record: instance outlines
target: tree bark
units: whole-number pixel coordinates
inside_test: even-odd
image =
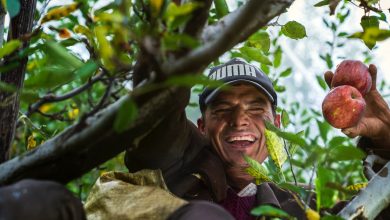
[[[389,206],[390,202],[390,186],[389,188],[390,176],[389,172],[390,168],[390,162],[388,162],[368,183],[367,187],[359,192],[357,195],[338,215],[344,219],[350,220],[355,219],[366,219],[371,220],[375,219],[382,210]]]
[[[26,57],[21,59],[18,67],[11,71],[0,75],[0,81],[9,84],[13,85],[17,88],[17,92],[11,93],[1,92],[0,95],[0,162],[1,163],[7,160],[9,156],[9,151],[14,135],[17,117],[18,116],[20,100],[19,99],[20,94],[23,84],[28,57]],[[11,19],[8,36],[8,40],[17,39],[23,35],[31,32],[34,18],[34,14],[36,6],[36,0],[20,0],[21,8],[18,15]],[[27,47],[28,42],[24,42],[23,48]]]
[[[4,25],[6,12],[2,4],[0,4],[0,48],[3,44],[4,34],[4,27],[5,29]]]

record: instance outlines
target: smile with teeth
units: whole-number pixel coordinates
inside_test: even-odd
[[[227,138],[226,141],[229,143],[231,143],[243,141],[247,141],[252,143],[256,141],[256,138],[254,136],[250,135],[244,135],[242,136],[232,136]]]

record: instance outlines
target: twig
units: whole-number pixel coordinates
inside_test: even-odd
[[[358,5],[351,0],[348,0],[348,2],[349,2],[357,7],[364,9],[366,13],[367,12],[370,11],[370,10],[378,13],[382,13],[382,10],[379,9],[369,5],[368,4],[365,0],[361,0],[359,5]]]
[[[111,94],[111,90],[113,82],[113,79],[110,79],[108,85],[104,94],[100,101],[91,111],[84,115],[83,115],[81,120],[83,120],[93,115],[101,109],[104,105],[107,99],[110,95]]]
[[[24,121],[22,122],[26,125],[28,124],[25,122],[29,122],[27,123],[35,130],[37,130],[46,140],[48,137],[48,136],[41,128],[36,126],[27,116],[20,111],[19,112],[20,116],[21,115],[18,120],[17,125],[20,121]]]
[[[287,148],[285,140],[283,139],[284,144],[284,148],[287,154],[290,166],[290,169],[292,173],[295,185],[298,186],[298,185],[295,174],[293,170],[293,167],[291,161],[291,156],[289,150]]]
[[[53,94],[48,94],[43,97],[37,102],[29,106],[29,108],[27,112],[26,111],[26,116],[30,116],[33,113],[37,111],[44,104],[48,103],[64,101],[65,100],[75,96],[79,94],[89,88],[95,83],[101,80],[105,74],[106,73],[102,72],[95,77],[93,78],[85,84],[63,95],[57,96]]]
[[[38,108],[37,113],[38,113],[45,117],[49,118],[53,120],[63,121],[70,122],[74,120],[69,119],[67,119],[61,115],[66,112],[66,108],[64,109],[59,112],[51,114],[45,113],[41,111]]]
[[[306,199],[306,205],[305,203],[306,207],[309,203],[310,205],[310,202],[312,195],[313,194],[311,190],[312,190],[314,176],[316,168],[316,165],[314,165],[312,171],[311,178],[310,176],[309,186],[310,188],[309,193]]]
[[[46,10],[46,8],[50,2],[52,0],[46,0],[43,4],[43,5],[39,13],[39,15],[43,15],[45,10]],[[33,26],[34,27],[35,27],[40,19],[38,19],[34,21]]]

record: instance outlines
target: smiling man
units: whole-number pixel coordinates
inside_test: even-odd
[[[248,165],[243,158],[244,154],[260,162],[264,161],[268,155],[265,137],[265,121],[271,122],[276,126],[280,126],[280,116],[276,114],[277,96],[270,79],[258,68],[240,59],[233,59],[228,62],[210,69],[209,79],[222,81],[224,87],[214,88],[205,88],[199,97],[199,104],[202,115],[197,123],[197,127],[187,119],[184,110],[189,101],[190,93],[190,88],[182,88],[178,93],[172,93],[172,97],[168,101],[173,110],[165,111],[161,114],[161,122],[144,137],[131,145],[126,154],[126,165],[131,173],[143,169],[161,169],[164,178],[170,191],[176,195],[191,202],[183,206],[172,214],[171,219],[255,219],[249,214],[252,208],[262,205],[270,205],[281,209],[298,219],[306,219],[304,207],[297,201],[296,196],[272,183],[263,183],[257,186],[253,183],[253,178],[244,171]],[[365,115],[355,127],[342,130],[346,135],[353,137],[361,135],[360,147],[367,147],[382,156],[386,151],[390,156],[390,139],[387,135],[390,131],[390,110],[387,104],[376,89],[376,69],[375,65],[370,65],[370,73],[373,79],[373,85],[370,91],[365,97],[367,103],[367,109]],[[329,86],[333,76],[332,72],[326,72],[325,79]],[[314,208],[316,203],[312,201],[308,205]],[[342,206],[336,206],[333,211],[337,213],[336,209]]]
[[[209,78],[223,81],[229,88],[223,90],[220,88],[216,89],[206,88],[200,96],[200,104],[202,116],[198,121],[198,127],[201,133],[209,140],[214,151],[223,162],[230,186],[236,189],[242,189],[254,179],[243,171],[247,165],[243,157],[244,154],[260,162],[264,161],[268,155],[265,144],[264,131],[265,127],[264,120],[274,122],[275,125],[279,126],[280,117],[275,112],[277,97],[271,82],[265,74],[258,69],[238,59],[235,59],[225,64],[212,69]]]
[[[126,157],[126,164],[131,172],[146,168],[153,169],[161,169],[168,186],[173,193],[188,200],[205,200],[220,204],[236,219],[251,219],[250,211],[255,205],[270,204],[288,210],[298,206],[290,193],[284,191],[272,184],[264,184],[258,188],[253,182],[253,178],[244,171],[248,165],[243,158],[244,154],[260,162],[264,161],[268,155],[265,143],[265,121],[272,122],[279,127],[280,116],[276,114],[277,96],[270,79],[256,67],[240,59],[232,59],[231,61],[211,69],[209,75],[209,79],[222,81],[225,86],[217,88],[205,88],[199,97],[199,103],[202,116],[198,121],[196,127],[186,118],[184,110],[189,100],[189,89],[183,89],[182,93],[174,97],[171,103],[177,106],[176,111],[166,113],[161,124],[135,146],[132,151],[128,151]],[[214,205],[201,203],[192,203],[182,210],[195,208],[208,209]],[[303,216],[304,212],[295,210],[290,213],[296,216]],[[179,211],[175,218],[184,213]],[[278,202],[283,199],[283,204]],[[257,194],[259,190],[263,194]],[[284,202],[290,198],[290,202]]]

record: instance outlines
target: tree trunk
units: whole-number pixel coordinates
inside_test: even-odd
[[[13,140],[17,118],[19,110],[19,97],[23,84],[28,56],[18,61],[20,62],[18,67],[11,71],[0,75],[0,81],[6,83],[13,85],[17,88],[17,91],[13,93],[0,92],[0,164],[8,159],[9,149]],[[21,8],[18,15],[11,19],[8,36],[8,40],[16,39],[27,33],[31,33],[34,18],[34,14],[36,6],[36,0],[20,0]],[[23,48],[27,47],[28,42],[24,42]]]
[[[6,12],[2,4],[0,4],[0,48],[3,44],[4,32],[4,25]]]

